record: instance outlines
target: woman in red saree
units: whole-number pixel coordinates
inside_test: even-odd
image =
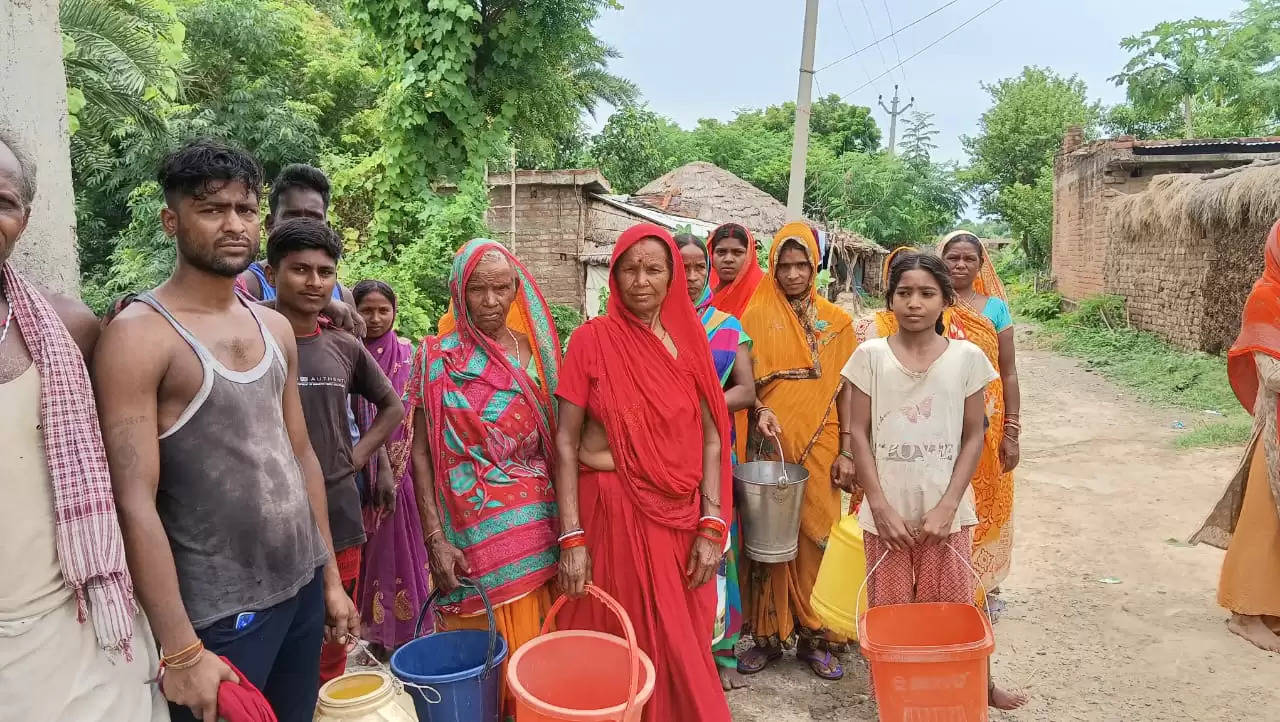
[[[562,462],[556,471],[556,490],[563,533],[559,580],[564,591],[577,597],[590,582],[620,601],[634,624],[639,644],[655,663],[655,690],[643,713],[646,722],[718,722],[731,719],[710,649],[718,599],[713,579],[731,519],[732,481],[730,473],[729,416],[704,329],[685,290],[685,273],[671,235],[659,226],[644,224],[625,231],[617,242],[611,264],[608,314],[589,321],[572,335],[557,394],[561,402],[557,445]],[[590,601],[574,604],[561,615],[561,625],[620,633],[616,623],[602,607]]]
[[[713,276],[712,281],[713,298],[712,305],[716,308],[736,317],[741,317],[764,275],[756,256],[757,248],[755,239],[746,227],[737,223],[725,223],[715,229],[708,238],[708,249],[711,256]]]

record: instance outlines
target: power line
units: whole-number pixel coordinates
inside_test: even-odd
[[[1001,3],[1005,0],[996,0],[993,3],[920,50],[908,57],[907,59],[868,82],[841,96],[847,98],[871,85],[875,81],[914,59],[953,35]]]
[[[852,48],[857,46],[854,41],[854,32],[850,31],[849,24],[845,22],[845,10],[840,8],[840,0],[836,0],[836,13],[840,14],[840,23],[845,29],[845,35],[849,36],[849,44]],[[859,66],[863,71],[869,83],[872,78],[872,73],[867,69],[867,65],[859,63]],[[816,82],[818,78],[817,70],[814,70],[814,78]],[[860,51],[854,50],[855,56]],[[851,55],[846,55],[845,58],[851,58]]]
[[[859,0],[868,24],[869,33],[874,37],[876,32],[874,26],[870,13],[865,0]],[[883,48],[877,43],[876,48],[882,64],[882,68],[887,67],[888,64],[883,52]]]
[[[911,23],[900,28],[895,32],[890,35],[877,39],[870,43],[815,70],[815,72],[820,72],[845,61],[877,45],[933,16],[960,1],[958,0],[950,0],[950,1]],[[836,8],[839,9],[838,3]]]
[[[888,0],[882,0],[891,31],[890,37],[893,39],[893,44],[895,52],[899,65],[899,72],[904,82],[907,82],[905,71],[902,67],[903,63],[896,35],[896,31],[894,27],[894,23],[888,2]]]

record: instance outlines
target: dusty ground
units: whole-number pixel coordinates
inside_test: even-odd
[[[1017,476],[1015,562],[1002,590],[1007,609],[996,626],[995,674],[1002,682],[1028,690],[1035,698],[1022,712],[992,715],[994,720],[1093,721],[1130,720],[1275,720],[1280,706],[1280,657],[1261,652],[1225,631],[1225,612],[1215,605],[1215,589],[1222,552],[1206,546],[1191,548],[1176,543],[1193,533],[1216,500],[1239,458],[1239,449],[1184,451],[1173,448],[1173,422],[1187,417],[1187,412],[1147,407],[1074,361],[1034,349],[1028,338],[1020,338],[1020,373],[1023,397],[1023,457]],[[840,683],[821,683],[791,657],[752,679],[752,688],[729,694],[735,719],[744,722],[787,722],[805,720],[875,720],[874,704],[867,699],[866,667],[856,653],[846,665],[847,675]]]

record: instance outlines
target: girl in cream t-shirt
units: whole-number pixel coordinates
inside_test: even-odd
[[[939,259],[921,254],[907,254],[892,265],[887,301],[898,320],[899,333],[860,344],[842,371],[852,386],[851,434],[859,483],[866,495],[859,512],[869,573],[868,600],[871,606],[920,602],[972,602],[975,582],[968,566],[972,546],[971,529],[978,521],[969,483],[980,456],[985,423],[984,388],[998,376],[983,352],[968,341],[948,339],[937,332],[943,311],[955,294]]]

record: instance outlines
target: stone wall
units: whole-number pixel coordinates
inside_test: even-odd
[[[66,82],[61,61],[62,48],[58,19],[58,3],[47,0],[0,0],[0,108],[5,108],[0,123],[32,159],[36,168],[37,190],[29,224],[14,252],[13,260],[32,280],[56,291],[75,294],[79,286],[79,271],[75,235],[75,216],[68,139],[68,117],[66,103]]]
[[[519,183],[516,192],[516,230],[514,242],[514,252],[530,271],[548,302],[566,304],[580,309],[583,296],[583,272],[577,259],[582,249],[587,210],[583,186]],[[510,210],[511,192],[509,185],[496,185],[490,189],[490,208],[486,219],[493,238],[512,247]]]

